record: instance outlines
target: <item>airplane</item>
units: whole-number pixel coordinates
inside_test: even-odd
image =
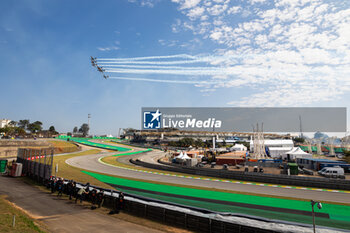
[[[107,75],[103,75],[104,78],[107,79],[110,77]]]
[[[91,63],[93,67],[97,66],[96,61],[96,56],[94,59],[91,55],[90,60],[91,58]]]
[[[103,68],[97,65],[96,66],[98,71],[102,73],[105,71]]]

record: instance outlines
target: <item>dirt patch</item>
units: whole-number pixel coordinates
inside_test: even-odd
[[[21,208],[17,206],[13,203],[5,199],[8,197],[5,195],[0,195],[0,232],[30,232],[28,233],[35,232],[47,232],[46,226],[31,218],[29,214]],[[13,228],[13,216],[15,216],[15,224]]]

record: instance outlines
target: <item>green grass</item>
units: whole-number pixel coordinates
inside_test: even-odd
[[[78,182],[85,183],[89,182],[90,184],[105,188],[111,189],[113,187],[111,187],[103,182],[93,178],[90,176],[81,172],[81,169],[68,165],[65,161],[70,158],[87,155],[99,153],[101,151],[97,149],[91,149],[93,150],[89,150],[82,152],[71,154],[59,156],[54,156],[53,166],[55,167],[57,163],[58,165],[58,171],[57,175],[58,177],[62,177],[68,179],[72,179]],[[53,172],[52,176],[53,174],[54,176],[54,170]]]
[[[98,143],[88,141],[88,139],[76,139],[72,138],[71,140],[81,144],[95,147],[103,149],[113,150],[120,151],[130,151],[131,149],[126,148],[117,146],[109,145]]]
[[[5,233],[12,232],[14,233],[19,232],[24,232],[28,233],[37,232],[48,232],[44,229],[45,228],[34,221],[34,220],[25,213],[5,199],[5,195],[0,195],[0,232],[7,232]],[[12,222],[14,214],[16,216],[15,219],[15,227],[12,227]]]

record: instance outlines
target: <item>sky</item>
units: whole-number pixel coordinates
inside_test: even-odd
[[[88,121],[88,114],[91,114],[90,125],[92,134],[118,134],[119,128],[141,128],[141,107],[236,107],[240,106],[263,107],[350,107],[350,1],[302,0],[140,0],[97,1],[37,0],[0,1],[0,79],[1,85],[0,118],[15,120],[25,119],[42,121],[45,129],[52,125],[60,132],[68,132]],[[96,57],[98,63],[106,70],[107,80],[91,65],[90,56]]]

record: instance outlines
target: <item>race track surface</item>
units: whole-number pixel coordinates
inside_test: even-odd
[[[167,183],[176,185],[179,184],[191,186],[210,188],[221,190],[226,190],[231,191],[274,196],[315,200],[329,202],[350,204],[350,195],[346,193],[310,190],[293,189],[289,189],[277,187],[263,186],[244,184],[230,183],[218,181],[197,179],[193,179],[182,177],[161,175],[131,170],[101,163],[99,159],[105,156],[114,155],[124,152],[110,152],[71,158],[66,161],[69,165],[83,169],[122,177],[126,177],[148,181],[154,181]],[[154,161],[151,157],[157,158],[161,153],[156,151],[154,152],[148,152],[144,154],[129,155],[120,157],[118,161],[125,163],[129,163],[128,160],[132,157],[141,159],[148,162]],[[135,151],[144,150],[140,148],[133,148]]]

